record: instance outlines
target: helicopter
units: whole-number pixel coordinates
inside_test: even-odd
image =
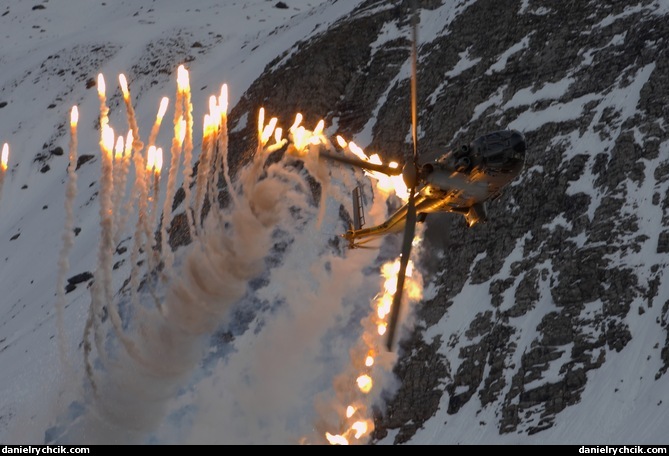
[[[502,192],[523,170],[527,146],[524,136],[520,131],[513,129],[500,130],[485,134],[466,144],[439,156],[435,159],[421,162],[418,155],[417,124],[417,13],[414,5],[411,26],[412,30],[411,51],[411,121],[412,151],[406,154],[405,165],[393,167],[325,151],[320,152],[320,157],[354,166],[365,170],[378,172],[391,176],[401,175],[408,190],[408,201],[379,225],[363,228],[364,217],[360,187],[353,189],[353,222],[350,229],[340,236],[348,241],[349,248],[362,248],[369,241],[388,234],[403,232],[399,271],[388,324],[386,346],[392,352],[400,310],[406,273],[417,223],[424,222],[429,213],[448,212],[462,214],[469,228],[487,221],[487,204],[500,196]]]

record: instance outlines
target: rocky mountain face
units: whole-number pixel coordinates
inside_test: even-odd
[[[512,126],[525,134],[529,149],[522,177],[489,206],[488,224],[467,228],[460,215],[427,217],[428,239],[445,254],[423,259],[428,277],[440,288],[436,296],[416,308],[417,322],[413,335],[402,342],[396,373],[403,383],[377,418],[375,440],[385,437],[389,429],[398,430],[394,443],[406,442],[440,406],[456,415],[466,404],[495,409],[496,422],[487,422],[500,433],[538,433],[551,428],[560,412],[580,402],[590,371],[601,368],[616,352],[624,351],[635,335],[629,325],[636,319],[651,320],[663,342],[648,348],[648,358],[660,365],[649,382],[666,381],[669,364],[669,300],[663,278],[669,246],[669,131],[669,8],[661,1],[642,0],[633,5],[617,1],[472,0],[468,1],[430,0],[416,2],[420,12],[418,74],[419,153],[439,153],[490,131]],[[410,2],[367,0],[353,14],[271,63],[231,112],[231,131],[245,114],[250,120],[261,105],[284,125],[290,125],[296,112],[304,114],[307,126],[322,118],[346,138],[355,139],[375,117],[367,152],[378,152],[386,159],[402,160],[410,145]],[[448,318],[454,305],[463,306],[465,285],[487,288],[487,298],[467,320],[449,322],[459,331],[425,337],[433,325]],[[231,136],[231,150],[252,150],[256,126],[251,122]],[[403,30],[405,38],[385,39],[387,30]],[[422,33],[429,25],[435,34]]]

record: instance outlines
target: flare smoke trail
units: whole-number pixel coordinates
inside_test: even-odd
[[[378,330],[379,320],[386,322],[393,296],[396,291],[399,258],[395,261],[384,264],[381,269],[384,280],[379,283],[381,291],[373,301],[369,315],[361,321],[363,332],[359,341],[350,351],[350,363],[345,370],[333,379],[333,392],[324,392],[316,398],[315,404],[319,417],[315,426],[318,431],[315,442],[337,444],[367,444],[374,429],[373,408],[383,405],[382,393],[392,394],[399,384],[392,371],[397,361],[397,353],[386,351],[386,334],[380,335]],[[402,330],[413,326],[413,305],[422,298],[423,278],[410,262],[399,321],[401,337]],[[419,225],[414,239],[422,239],[425,226]],[[416,258],[420,255],[419,248],[414,248],[412,256]],[[380,317],[380,309],[383,309],[384,316]]]
[[[89,382],[82,385],[80,407],[65,411],[61,423],[47,433],[47,443],[93,444],[128,443],[146,443],[165,417],[166,408],[201,361],[211,335],[228,318],[235,304],[249,292],[248,281],[272,273],[269,284],[281,284],[282,288],[272,299],[278,299],[281,306],[257,338],[263,343],[247,358],[229,361],[242,367],[235,373],[253,371],[263,384],[256,383],[249,394],[227,396],[226,400],[238,401],[233,406],[248,405],[251,414],[269,406],[262,418],[277,425],[278,432],[264,435],[260,441],[296,443],[317,417],[302,416],[293,421],[294,412],[272,414],[277,400],[285,398],[310,401],[314,394],[303,396],[300,374],[314,375],[304,358],[316,362],[320,357],[324,334],[346,313],[342,305],[353,290],[360,290],[365,274],[351,274],[374,261],[376,253],[364,249],[344,259],[328,245],[317,228],[323,220],[322,216],[314,223],[316,213],[325,214],[326,197],[313,202],[312,186],[314,178],[326,194],[330,188],[330,167],[320,162],[313,146],[319,141],[331,148],[320,132],[323,124],[296,143],[297,124],[291,142],[280,160],[268,165],[268,154],[286,145],[274,117],[265,127],[261,109],[258,132],[258,147],[252,162],[239,171],[236,182],[227,183],[236,203],[221,209],[216,199],[202,225],[202,229],[190,244],[172,253],[169,247],[161,254],[174,256],[174,273],[162,288],[154,284],[165,277],[155,275],[157,263],[149,266],[144,278],[147,286],[140,287],[135,258],[131,258],[131,291],[119,295],[117,303],[105,292],[97,302],[99,291],[93,293],[92,302],[97,310],[85,328],[84,362]],[[145,232],[140,221],[146,222],[147,187],[145,163],[141,153],[135,153],[136,191],[140,194],[136,244]],[[244,420],[236,421],[227,408],[228,414],[224,419],[209,423],[237,433],[226,436],[230,443],[256,438],[249,431],[267,431],[250,426],[244,431]],[[289,247],[287,252],[296,265],[270,269],[269,255],[277,249],[277,235]],[[308,274],[294,275],[297,265],[305,262],[304,253],[293,251],[303,243],[313,256]],[[227,156],[227,130],[220,127],[220,136],[209,138],[218,142],[220,159]],[[334,225],[339,223],[337,215],[344,196],[327,211]],[[205,407],[197,418],[205,419],[213,410]],[[86,339],[92,327],[94,332],[95,348]],[[202,423],[195,423],[191,433],[196,436]],[[99,311],[103,303],[108,307],[108,316]],[[107,236],[102,235],[101,246],[109,246]],[[175,127],[185,121],[175,115]],[[266,380],[274,378],[280,380],[278,386]],[[266,145],[274,132],[275,144]],[[302,427],[292,428],[292,422],[299,422]],[[106,207],[101,189],[101,207]],[[278,359],[277,351],[286,357]],[[103,177],[101,185],[108,188]]]
[[[213,152],[213,142],[217,128],[212,120],[212,115],[208,114],[204,116],[202,142],[196,179],[196,189],[193,202],[195,225],[196,229],[193,235],[199,235],[200,229],[200,225],[202,222],[202,213],[208,182],[208,173],[210,169],[210,158]]]
[[[114,135],[109,123],[108,115],[109,109],[106,103],[106,87],[104,77],[100,72],[97,79],[100,108],[99,124],[100,128],[100,139],[99,143],[102,154],[101,165],[101,189],[99,193],[100,203],[100,216],[101,236],[98,255],[98,263],[91,292],[91,301],[89,312],[84,331],[84,360],[89,379],[93,388],[96,388],[92,367],[90,363],[90,355],[92,348],[89,341],[91,331],[93,331],[94,341],[99,350],[103,342],[98,327],[104,311],[104,302],[111,302],[111,270],[113,234],[113,216],[111,212],[111,194],[113,187],[111,161],[111,155],[114,142]]]
[[[185,119],[185,133],[183,145],[184,152],[183,157],[183,178],[182,187],[185,193],[184,200],[185,212],[188,223],[189,232],[192,236],[196,235],[194,217],[192,211],[188,206],[191,196],[192,167],[193,135],[193,117],[192,113],[193,107],[191,100],[190,86],[187,79],[185,82],[187,84],[184,89],[183,100]]]
[[[131,158],[134,138],[132,130],[129,130],[125,141],[125,147],[123,152],[122,165],[119,181],[118,189],[115,193],[118,197],[115,206],[115,212],[114,245],[118,247],[120,241],[126,225],[130,210],[129,204],[133,202],[133,194],[128,197],[127,204],[122,207],[123,199],[125,192],[127,177],[130,170]]]
[[[60,359],[63,366],[69,367],[65,338],[65,333],[63,323],[63,314],[65,306],[65,282],[67,273],[69,269],[69,263],[68,258],[70,250],[74,244],[74,215],[73,206],[77,191],[77,179],[76,168],[78,156],[77,149],[77,135],[78,109],[76,105],[71,109],[70,124],[69,163],[67,170],[68,180],[65,196],[65,212],[66,218],[64,231],[62,237],[63,244],[60,253],[58,264],[58,274],[56,284],[57,297],[56,308],[56,317]]]
[[[236,193],[233,188],[233,184],[230,173],[228,158],[228,145],[227,118],[228,96],[228,88],[226,84],[221,87],[221,92],[219,98],[219,106],[221,118],[221,127],[222,129],[218,136],[219,140],[218,150],[226,152],[217,154],[215,163],[214,174],[214,183],[218,183],[219,171],[222,168],[224,175],[224,179],[229,189],[233,204],[237,204]]]
[[[270,166],[266,177],[260,179],[256,166],[245,167],[240,173],[241,189],[240,204],[224,212],[215,205],[205,220],[201,235],[181,251],[176,267],[178,272],[163,296],[162,312],[144,307],[143,313],[129,311],[135,318],[127,330],[137,342],[140,358],[151,363],[138,363],[134,357],[118,345],[105,353],[104,372],[98,376],[98,394],[84,415],[58,439],[60,443],[124,443],[141,442],[163,417],[166,402],[173,397],[185,378],[201,360],[207,336],[220,325],[232,307],[247,291],[247,282],[267,269],[265,259],[274,245],[273,234],[277,227],[292,222],[291,205],[298,201],[305,201],[309,186],[306,181],[285,179],[279,169],[286,166],[285,161]],[[329,292],[343,294],[336,283],[331,283]],[[313,295],[310,300],[310,307],[319,296]],[[265,153],[258,161],[268,158]],[[341,270],[344,266],[339,264],[336,269]]]
[[[171,221],[172,209],[174,190],[179,169],[179,162],[186,131],[183,116],[183,107],[184,93],[187,86],[188,74],[183,65],[178,66],[177,86],[174,117],[174,130],[170,154],[171,155],[170,164],[168,171],[167,188],[163,205],[161,225],[161,251],[164,264],[164,274],[168,277],[171,272],[174,256],[171,248],[169,245],[169,237],[168,232]]]

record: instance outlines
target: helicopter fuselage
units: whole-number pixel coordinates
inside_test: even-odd
[[[423,221],[428,214],[438,212],[454,212],[462,214],[470,227],[487,220],[486,203],[498,197],[504,188],[518,176],[524,165],[526,145],[523,135],[515,130],[501,130],[481,136],[470,144],[448,152],[437,159],[418,166],[418,185],[415,197],[416,212],[419,221]],[[364,238],[375,237],[403,230],[408,210],[406,203],[379,225],[366,228],[354,227],[343,235],[353,247]]]

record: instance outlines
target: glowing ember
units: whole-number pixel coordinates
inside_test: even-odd
[[[363,374],[356,379],[356,384],[357,382],[358,387],[363,393],[367,393],[371,391],[373,382],[370,376],[366,374]]]
[[[0,165],[2,169],[3,173],[7,169],[8,165],[8,161],[9,149],[8,143],[4,143],[2,149],[2,151],[0,161]]]
[[[348,144],[343,137],[342,137],[338,135],[336,136],[336,140],[340,147],[345,149],[346,148],[348,147]]]
[[[351,418],[355,412],[356,410],[354,406],[349,405],[346,410],[346,416],[347,418]]]
[[[362,421],[356,421],[352,426],[352,428],[355,432],[354,436],[356,439],[360,439],[361,437],[367,433],[368,427],[366,422]]]
[[[366,367],[370,367],[374,365],[374,358],[371,354],[367,356],[365,360],[365,365]]]

